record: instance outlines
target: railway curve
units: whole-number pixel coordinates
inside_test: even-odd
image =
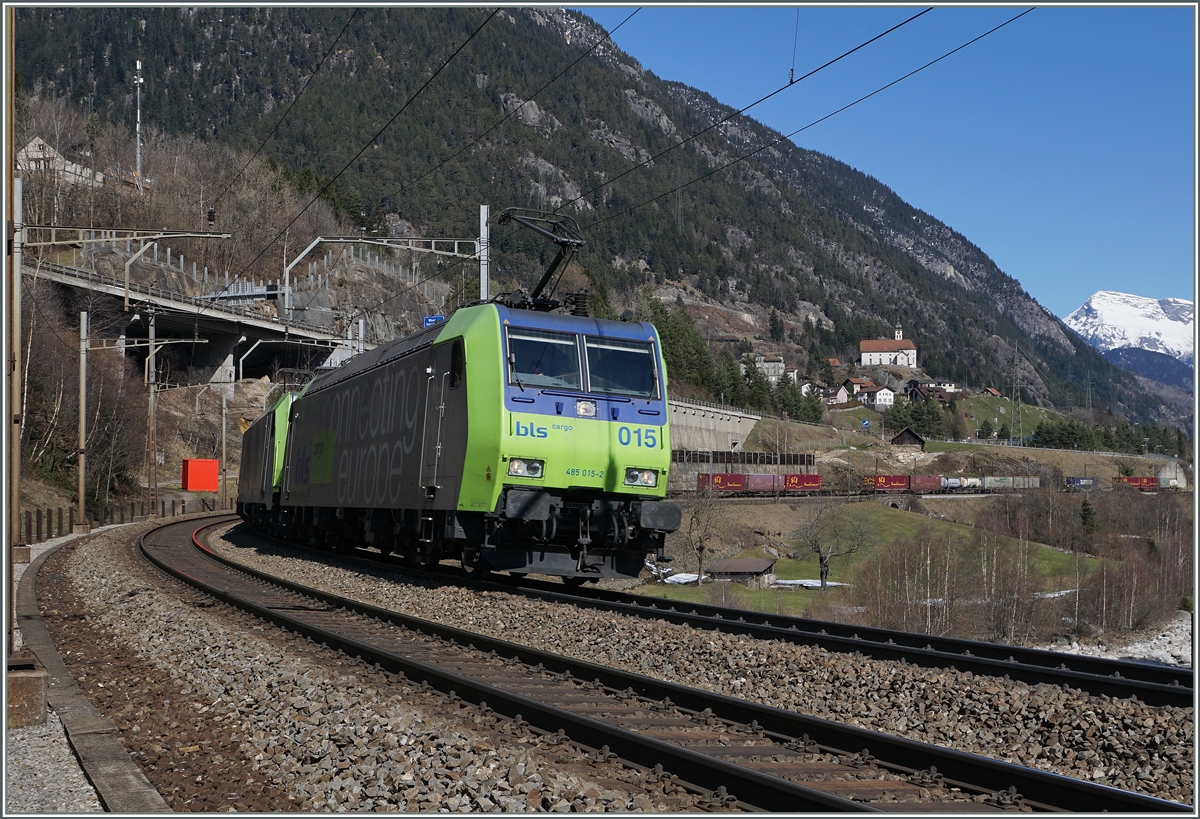
[[[1043,810],[1189,811],[1184,805],[810,717],[560,656],[367,606],[337,596],[281,582],[192,549],[180,535],[187,523],[153,530],[141,539],[142,552],[162,568],[224,601],[383,667],[400,671],[519,722],[533,722],[552,732],[565,727],[567,737],[601,755],[617,754],[635,764],[663,766],[654,773],[713,788],[708,804],[715,809],[738,807],[774,810],[929,810],[932,804],[962,800],[962,807],[998,810],[1022,805]],[[620,725],[619,717],[598,717],[622,712],[627,719],[699,736],[715,724],[728,743],[735,736],[745,740],[738,751],[711,747],[712,736],[701,736],[699,745],[667,742]],[[428,658],[454,646],[453,658],[427,662],[388,649],[396,647],[398,628],[434,637],[437,649],[425,649]],[[763,772],[771,769],[797,777],[815,768],[825,769],[819,781],[804,784]],[[551,689],[555,694],[535,698],[492,683],[504,679],[520,688]],[[829,768],[866,771],[867,776],[828,782]],[[919,803],[921,791],[939,798]]]

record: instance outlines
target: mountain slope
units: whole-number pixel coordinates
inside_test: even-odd
[[[1191,365],[1194,357],[1194,306],[1191,301],[1171,298],[1155,299],[1111,291],[1099,291],[1091,296],[1083,305],[1065,318],[1064,322],[1102,352],[1124,347],[1131,347],[1165,354]]]
[[[1173,356],[1137,347],[1128,346],[1107,350],[1102,354],[1111,363],[1129,370],[1143,377],[1159,383],[1181,388],[1190,392],[1193,388],[1194,374],[1192,368]]]
[[[682,280],[729,306],[747,302],[776,308],[805,329],[782,344],[785,358],[799,366],[826,356],[853,357],[860,339],[888,336],[898,323],[918,346],[921,366],[929,373],[975,386],[1008,386],[1019,370],[1024,401],[1046,406],[1083,404],[1089,375],[1093,401],[1140,418],[1167,418],[1171,413],[1131,375],[1112,366],[1033,299],[966,238],[908,204],[886,186],[831,157],[799,148],[752,119],[738,116],[686,143],[682,142],[733,111],[702,91],[659,79],[607,41],[579,59],[605,32],[587,17],[564,9],[502,9],[453,60],[445,61],[486,18],[472,9],[362,8],[324,67],[315,68],[350,15],[344,8],[261,8],[17,9],[17,63],[26,88],[83,101],[110,118],[131,122],[135,113],[129,80],[136,57],[144,59],[144,118],[161,128],[199,133],[245,147],[257,145],[310,77],[309,85],[268,145],[268,153],[315,189],[349,163],[334,192],[341,212],[366,212],[372,230],[407,223],[416,235],[472,235],[477,204],[559,209],[579,220],[588,244],[578,256],[603,303],[628,304],[645,284]],[[503,289],[531,283],[553,255],[532,234],[494,229],[492,276]],[[523,108],[520,104],[578,59],[571,69]],[[466,280],[454,286],[465,299],[475,286]],[[414,95],[445,62],[445,68],[419,96]],[[606,185],[650,156],[658,158]]]

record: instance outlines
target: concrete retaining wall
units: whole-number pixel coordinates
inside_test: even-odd
[[[671,442],[673,449],[701,450],[739,450],[761,416],[743,412],[729,408],[700,403],[672,400],[670,404]]]

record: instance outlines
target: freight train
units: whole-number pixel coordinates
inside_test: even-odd
[[[1039,488],[1039,477],[969,477],[965,478],[922,475],[876,475],[863,477],[861,493],[927,493],[972,492]],[[697,475],[697,491],[716,491],[725,494],[846,494],[845,488],[824,485],[823,476],[815,474],[779,474],[701,473]]]
[[[935,475],[873,475],[864,477],[858,494],[891,493],[936,494],[962,494],[1004,491],[1021,491],[1041,488],[1041,479],[1037,476],[1016,476],[950,477]],[[712,491],[724,495],[768,495],[847,494],[845,487],[825,486],[822,475],[802,474],[699,473],[697,477],[696,492]],[[1155,477],[1122,477],[1112,479],[1114,484],[1126,484],[1143,491],[1155,491],[1161,488],[1175,488],[1173,484]],[[1066,477],[1064,483],[1065,491],[1089,491],[1099,487],[1100,479],[1092,477]]]
[[[586,291],[567,297],[571,314],[553,312],[564,304],[540,295],[553,274],[583,242],[571,219],[509,208],[503,215],[559,243],[561,250],[535,288],[459,309],[445,322],[381,345],[314,379],[298,394],[286,396],[245,431],[237,511],[253,527],[336,551],[364,543],[424,566],[453,558],[472,576],[494,570],[562,576],[565,582],[638,576],[648,552],[662,554],[665,536],[681,525],[681,507],[664,500],[671,460],[667,375],[657,331],[648,323],[588,317]]]

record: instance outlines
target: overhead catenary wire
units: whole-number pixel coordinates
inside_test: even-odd
[[[544,91],[607,40],[642,9],[636,9],[615,27],[600,38],[591,46],[518,106],[493,123],[490,127],[450,156],[412,180],[400,186],[392,195],[399,195],[406,189],[439,170],[447,164],[474,146],[479,144],[481,140],[524,108],[529,102],[534,100]]]
[[[292,220],[271,239],[267,243],[217,295],[225,293],[235,283],[302,217],[336,182],[376,141],[444,70],[497,14],[500,9],[496,8],[488,16],[443,63],[404,103],[399,109],[357,152],[295,216]],[[197,314],[203,313],[208,308],[201,308]]]
[[[679,189],[692,185],[779,144],[816,125],[865,101],[936,64],[1010,24],[1033,11],[1032,7],[1006,21],[896,79],[857,99],[793,131],[767,143],[754,150],[749,152],[682,185]],[[620,212],[588,224],[584,228],[590,228],[623,216],[675,192],[675,187]]]
[[[268,135],[262,140],[254,153],[234,176],[212,203],[210,207],[215,208],[263,149],[267,143],[274,135],[295,105],[303,95],[338,43],[359,11],[356,7],[327,51],[304,84],[278,120]]]
[[[897,24],[808,72],[800,78],[793,79],[789,78],[789,83],[716,121],[705,128],[643,161],[632,166],[616,176],[564,203],[553,212],[557,213],[569,205],[606,187],[636,170],[649,164],[681,146],[686,144],[735,117],[774,97],[794,84],[810,77],[913,21],[932,10],[932,6]],[[387,303],[408,290],[407,288],[380,302],[372,308],[365,308],[349,318],[351,320]],[[513,231],[491,242],[493,246],[497,246],[514,233]],[[443,272],[462,263],[455,262],[437,272]],[[630,14],[620,25],[624,25],[634,15]],[[571,69],[578,59],[559,74]],[[531,247],[540,247],[543,243],[539,242]],[[500,253],[500,258],[508,254]],[[549,82],[538,93],[550,84]],[[430,281],[429,277],[422,281]],[[617,31],[618,26],[612,30]]]
[[[712,124],[640,163],[635,164],[623,172],[575,198],[564,203],[553,212],[557,213],[569,205],[606,187],[639,168],[646,166],[673,150],[693,140],[733,118],[738,116],[777,95],[795,83],[810,77],[913,21],[932,10],[931,6],[920,12],[806,73],[803,77],[795,79],[789,78],[789,83],[753,102],[712,123]],[[407,288],[369,308],[365,308],[352,316],[351,320],[387,303],[410,289]],[[491,242],[493,246],[497,246],[514,233],[513,231]],[[525,249],[540,247],[545,243],[540,242],[513,252],[520,252]],[[443,272],[458,265],[462,262],[454,262],[437,272]],[[623,25],[634,15],[630,14],[620,25]],[[420,283],[430,281],[434,273],[430,276]],[[499,258],[510,254],[500,253]],[[571,64],[559,76],[575,64]],[[685,185],[676,189],[681,190]],[[621,27],[617,26],[613,31]]]
[[[832,117],[845,111],[923,71],[1014,22],[1034,10],[1032,7],[934,59],[863,96],[803,126],[700,176],[643,201],[620,212],[588,224],[585,229],[594,227],[627,215],[664,197],[695,184],[754,156]],[[384,299],[369,308],[364,308],[349,318],[356,318],[389,302],[461,264],[467,260],[458,260]],[[548,242],[535,242],[510,251],[496,254],[493,259],[514,255],[545,246]],[[494,247],[508,236],[493,241]]]
[[[649,165],[663,156],[689,143],[706,133],[785,91],[793,85],[812,76],[844,59],[933,10],[933,6],[923,10],[909,18],[804,74],[749,104],[715,121],[710,125],[622,172],[616,176],[564,203],[553,212],[557,213],[569,205],[582,199],[608,186],[636,170]]]

